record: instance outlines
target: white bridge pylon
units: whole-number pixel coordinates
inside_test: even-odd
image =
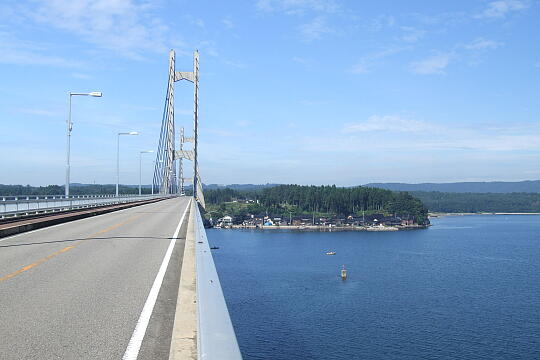
[[[171,50],[169,54],[169,73],[166,99],[162,122],[160,137],[155,165],[153,183],[158,190],[160,194],[173,194],[177,193],[184,194],[184,183],[187,178],[184,178],[183,159],[193,161],[193,195],[198,202],[204,207],[204,198],[202,190],[202,183],[199,176],[197,152],[198,146],[198,99],[199,77],[199,55],[198,51],[194,51],[193,71],[186,72],[176,71],[175,66],[175,51]],[[180,144],[179,149],[175,149],[175,130],[174,107],[174,82],[185,80],[194,84],[194,128],[193,137],[185,137],[183,126],[180,132]],[[193,142],[193,150],[188,150],[184,149],[184,144],[188,142]],[[177,162],[177,159],[179,171],[177,175]]]

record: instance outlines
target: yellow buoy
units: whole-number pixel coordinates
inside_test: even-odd
[[[342,280],[346,280],[347,276],[347,269],[346,271],[344,264],[343,267],[341,271],[341,276]]]

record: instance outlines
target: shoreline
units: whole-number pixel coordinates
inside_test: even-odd
[[[272,226],[273,225],[255,226],[234,225],[225,228],[217,227],[212,227],[215,229],[231,229],[235,230],[240,229],[263,230],[284,230],[307,231],[333,232],[338,231],[355,231],[378,232],[390,232],[412,230],[426,229],[430,226],[420,225],[385,227],[380,228],[360,226],[335,226],[331,227],[327,226],[309,225],[298,226],[294,225],[290,225]]]

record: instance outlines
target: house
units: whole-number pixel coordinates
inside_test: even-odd
[[[307,225],[306,224],[305,219],[304,219],[301,217],[296,216],[292,218],[292,225],[297,226]]]
[[[345,221],[345,225],[350,226],[362,226],[364,222],[362,217],[358,217],[350,215],[347,218]]]
[[[404,226],[410,226],[414,225],[414,220],[412,219],[402,219],[401,221],[401,225]]]
[[[225,228],[228,227],[232,227],[233,223],[233,218],[230,216],[225,216],[223,217],[218,219],[217,222],[216,226],[219,227]]]

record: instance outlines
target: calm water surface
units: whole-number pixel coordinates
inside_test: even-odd
[[[336,232],[332,233],[235,230],[208,230],[210,245],[221,247],[213,254],[244,359],[540,359],[540,216],[526,216],[467,216],[432,219],[433,226],[429,230],[385,233],[351,232]],[[342,263],[347,266],[349,278],[343,282],[339,276]],[[329,249],[338,252],[335,256],[324,255]]]

